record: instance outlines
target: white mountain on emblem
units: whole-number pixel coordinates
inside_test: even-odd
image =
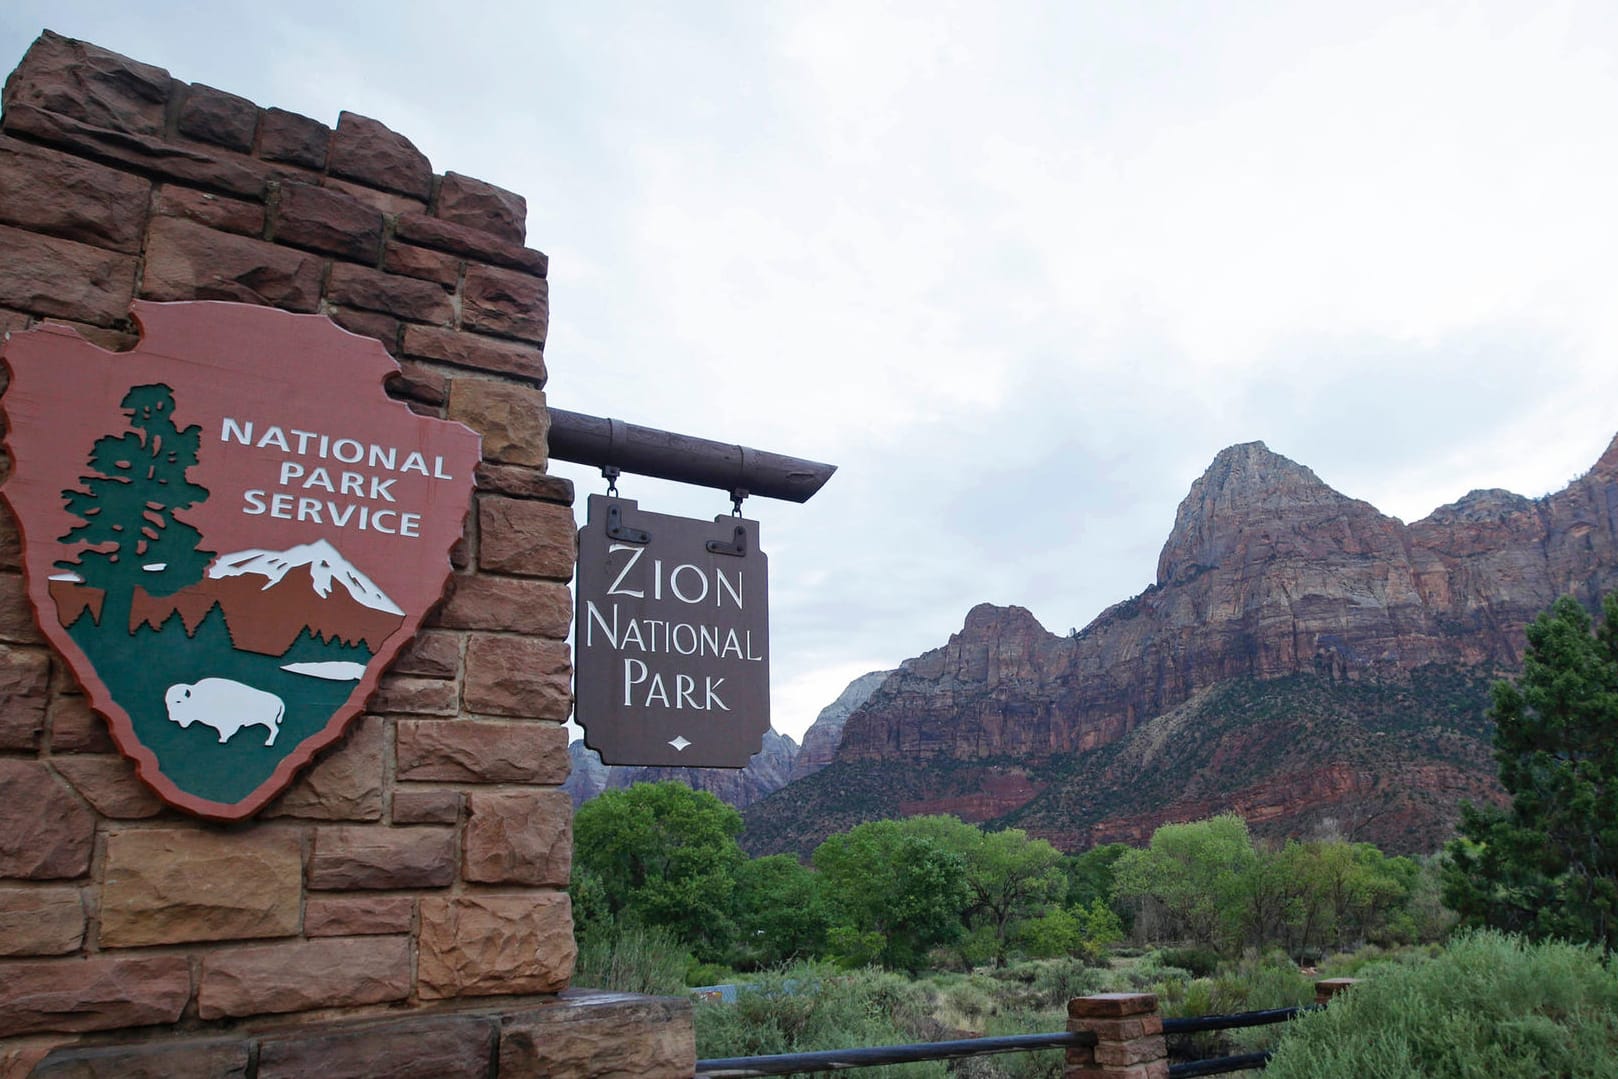
[[[364,574],[355,567],[328,541],[323,539],[281,551],[252,549],[219,556],[207,570],[208,577],[214,579],[255,574],[267,578],[262,590],[268,591],[283,580],[289,571],[301,567],[307,568],[315,592],[323,599],[329,598],[334,581],[341,584],[354,601],[373,610],[403,616],[404,611]]]

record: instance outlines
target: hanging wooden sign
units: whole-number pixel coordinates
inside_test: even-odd
[[[67,662],[143,781],[168,803],[204,817],[231,821],[249,816],[287,786],[318,751],[339,738],[441,593],[450,569],[447,552],[463,533],[479,451],[478,435],[459,424],[416,415],[382,391],[397,365],[377,341],[347,333],[322,316],[217,302],[159,304],[136,301],[133,310],[144,336],[132,353],[107,353],[65,327],[48,325],[10,337],[2,353],[12,376],[2,403],[14,468],[2,491],[21,527],[28,594],[42,631]]]
[[[742,768],[758,750],[770,725],[767,558],[758,545],[758,523],[738,516],[717,516],[712,523],[643,511],[631,500],[592,494],[579,540],[575,626],[575,720],[584,728],[584,741],[609,764]]]

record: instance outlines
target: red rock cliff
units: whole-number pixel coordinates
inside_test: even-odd
[[[1409,526],[1326,486],[1310,471],[1255,442],[1224,449],[1183,499],[1160,557],[1156,582],[1140,595],[1111,607],[1074,638],[1051,635],[1023,608],[979,605],[945,646],[908,661],[847,721],[838,754],[841,761],[945,757],[966,760],[1005,755],[1033,759],[1103,747],[1207,687],[1238,676],[1265,679],[1312,672],[1340,681],[1399,676],[1430,663],[1513,667],[1520,661],[1525,624],[1562,593],[1589,603],[1618,584],[1618,444],[1617,439],[1590,472],[1555,494],[1535,501],[1502,491],[1476,491]]]

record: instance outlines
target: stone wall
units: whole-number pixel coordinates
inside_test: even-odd
[[[342,112],[335,128],[46,32],[6,83],[0,120],[0,332],[56,319],[109,349],[133,345],[129,301],[220,299],[326,314],[350,331],[380,339],[404,369],[389,390],[418,412],[462,421],[482,434],[484,459],[448,593],[345,738],[252,823],[209,825],[164,807],[139,782],[36,627],[23,592],[15,521],[0,512],[0,1073],[39,1065],[41,1074],[300,1074],[300,1061],[323,1060],[322,1074],[512,1074],[612,1071],[689,1073],[689,1017],[675,1004],[555,994],[567,987],[574,959],[568,893],[571,849],[565,730],[570,703],[568,632],[574,550],[571,484],[546,474],[546,256],[526,246],[523,198],[453,171],[440,176],[408,140],[369,118]],[[571,1046],[578,1067],[560,1065],[534,1046]],[[574,1037],[535,1037],[534,1030],[558,1022]],[[616,1029],[615,1050],[598,1041]]]

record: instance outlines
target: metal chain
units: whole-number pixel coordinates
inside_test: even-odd
[[[607,493],[608,497],[618,497],[618,492],[616,484],[616,480],[621,473],[620,469],[615,466],[608,465],[602,467],[601,472],[603,478],[607,480],[608,484]]]

